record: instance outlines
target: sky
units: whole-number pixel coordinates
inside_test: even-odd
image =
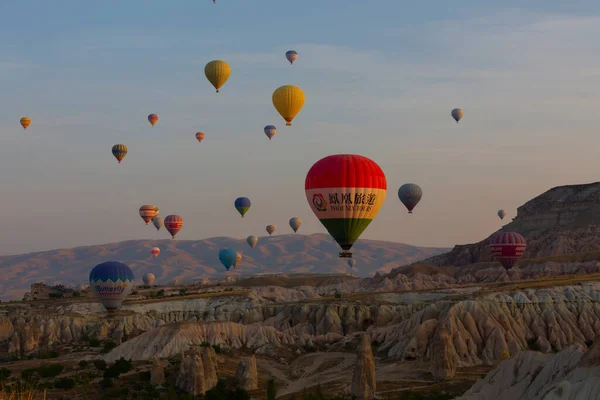
[[[6,0],[0,2],[0,218],[0,255],[139,239],[168,238],[168,234],[145,225],[137,213],[142,203],[160,206],[161,216],[180,214],[186,223],[177,237],[186,240],[220,236],[266,235],[265,225],[276,224],[277,233],[291,233],[287,220],[298,215],[304,222],[300,233],[326,232],[309,208],[304,193],[305,174],[316,161],[330,154],[355,153],[374,159],[386,173],[389,193],[383,207],[361,238],[395,241],[422,246],[448,246],[479,241],[502,226],[495,212],[502,207],[507,213],[504,223],[516,216],[517,207],[554,186],[599,181],[600,169],[598,124],[600,100],[600,3],[592,1],[440,1],[418,2],[346,0],[311,1],[273,0],[182,0],[175,2],[141,0],[90,2],[67,0],[61,2]],[[288,83],[303,88],[307,103],[288,128],[270,102],[273,90]],[[204,76],[204,64],[217,58],[228,61],[232,76],[217,95]],[[411,216],[397,198],[397,189],[406,182],[419,183],[425,195]],[[233,207],[237,196],[249,196],[253,206],[243,220]],[[129,153],[120,165],[110,154],[115,143],[127,144]],[[465,116],[457,125],[449,115],[454,107],[464,108]],[[265,125],[276,124],[278,132],[270,142],[262,131]],[[284,56],[288,49],[298,50],[299,58],[291,67]],[[146,118],[151,112],[160,115],[159,123],[152,128]],[[33,120],[27,132],[18,123],[25,114]],[[207,135],[200,145],[193,136],[199,130]]]

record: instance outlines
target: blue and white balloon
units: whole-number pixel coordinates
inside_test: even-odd
[[[110,261],[99,264],[93,268],[90,273],[89,280],[91,289],[98,298],[109,314],[113,313],[120,308],[122,303],[125,299],[133,290],[135,277],[133,271],[124,263],[114,261]]]

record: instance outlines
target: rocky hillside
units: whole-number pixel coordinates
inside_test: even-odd
[[[60,283],[74,285],[87,282],[91,268],[98,263],[109,260],[117,260],[127,263],[139,278],[146,272],[152,272],[156,277],[156,284],[166,284],[176,279],[187,282],[202,278],[221,279],[225,271],[218,259],[219,250],[226,247],[234,248],[243,254],[243,259],[236,271],[232,270],[234,274],[253,275],[264,273],[312,273],[351,272],[359,276],[372,276],[377,272],[387,272],[397,266],[413,262],[448,250],[441,248],[425,248],[390,242],[361,240],[354,246],[353,251],[357,263],[355,269],[349,270],[345,260],[338,258],[339,248],[329,235],[323,234],[304,235],[294,234],[260,238],[257,246],[252,250],[245,241],[221,237],[195,241],[169,240],[139,240],[12,256],[0,256],[0,300],[21,299],[32,283],[42,281],[48,284]],[[149,251],[154,246],[161,248],[161,254],[155,259],[150,256]]]
[[[526,203],[517,209],[517,216],[500,230],[518,232],[524,236],[529,244],[523,258],[534,258],[547,256],[596,251],[600,251],[600,181],[596,183],[555,187]],[[424,262],[436,265],[446,265],[461,266],[479,262],[492,261],[491,253],[488,248],[489,237],[484,240],[474,244],[458,245],[448,253],[432,257]]]
[[[517,356],[502,363],[482,380],[478,382],[467,392],[457,400],[505,400],[524,399],[539,400],[562,399],[567,400],[590,399],[600,399],[600,335],[588,351],[580,346],[571,346],[556,354],[542,354],[538,352],[522,352]]]

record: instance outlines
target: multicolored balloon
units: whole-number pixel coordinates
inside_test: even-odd
[[[455,120],[457,123],[462,119],[464,115],[464,111],[463,110],[459,108],[456,108],[451,111],[451,115]]]
[[[257,236],[251,235],[249,236],[248,236],[246,240],[248,244],[251,248],[253,248],[257,245],[258,241],[259,240]]]
[[[20,119],[20,123],[24,129],[25,131],[31,123],[31,119],[28,117],[23,117]]]
[[[286,122],[286,126],[292,126],[291,122],[301,110],[305,101],[305,96],[303,91],[299,87],[291,85],[286,85],[280,87],[273,92],[272,101],[275,108]]]
[[[294,217],[289,220],[289,224],[290,226],[293,230],[296,233],[299,228],[300,228],[302,224],[302,220],[298,217]]]
[[[234,205],[236,209],[240,214],[243,218],[244,216],[249,210],[251,206],[251,202],[249,198],[244,197],[240,197],[235,200]]]
[[[197,132],[195,135],[196,139],[201,143],[205,136],[205,134],[201,132]]]
[[[151,205],[144,205],[140,207],[139,212],[140,217],[143,219],[146,224],[146,225],[152,220],[159,215],[159,211],[158,207]]]
[[[157,230],[158,231],[160,231],[161,227],[163,227],[164,226],[162,218],[158,217],[156,217],[152,219],[153,224]]]
[[[230,75],[231,69],[229,65],[225,61],[219,60],[215,60],[206,64],[205,69],[205,76],[209,81],[215,88],[217,93],[219,93],[219,89],[223,86],[228,79]]]
[[[164,225],[167,230],[172,236],[174,240],[176,235],[179,232],[182,227],[184,223],[182,218],[180,216],[176,215],[168,215],[164,220]]]
[[[412,183],[408,183],[401,186],[398,191],[398,197],[408,210],[409,213],[412,213],[412,211],[422,198],[422,189],[416,184]]]
[[[159,118],[157,114],[152,114],[148,115],[148,120],[153,127],[156,123],[157,123]]]
[[[352,258],[351,258],[347,260],[347,263],[350,268],[354,268],[355,264],[356,264],[356,260]]]
[[[269,139],[270,141],[275,134],[276,134],[276,127],[273,125],[268,125],[264,127],[264,132]]]
[[[503,220],[506,214],[506,212],[502,209],[498,211],[497,214],[500,219]]]
[[[273,225],[267,225],[266,228],[267,233],[270,235],[272,235],[272,232],[273,234],[275,230],[275,226]]]
[[[232,265],[233,266],[235,265],[237,257],[237,252],[233,249],[228,248],[220,250],[219,255],[219,259],[228,272]]]
[[[117,144],[112,147],[112,152],[113,156],[117,159],[118,163],[121,163],[122,159],[126,156],[128,151],[127,146],[126,146],[122,144]]]
[[[155,275],[151,273],[147,273],[143,275],[143,282],[146,286],[150,286],[154,283],[155,279]]]
[[[132,270],[124,263],[114,261],[110,261],[96,265],[90,273],[89,280],[92,291],[104,306],[108,313],[113,313],[120,308],[122,303],[133,289],[135,277]]]
[[[286,52],[286,56],[287,60],[290,62],[291,66],[296,59],[297,59],[298,55],[298,53],[294,50],[290,50]]]
[[[387,186],[385,175],[379,166],[369,158],[358,155],[348,154],[339,154],[326,157],[316,162],[308,172],[305,181],[305,191],[307,200],[313,212],[344,251],[339,256],[343,258],[351,258],[352,254],[348,251],[375,217],[383,204],[386,196]]]
[[[233,267],[236,268],[237,264],[242,261],[242,256],[240,252],[238,250],[236,253],[236,259],[234,264]]]
[[[514,266],[523,255],[527,246],[525,238],[517,232],[499,232],[490,239],[489,246],[495,259],[501,263],[507,270]]]
[[[160,250],[158,247],[154,247],[150,250],[150,254],[155,258],[157,258],[161,251]]]

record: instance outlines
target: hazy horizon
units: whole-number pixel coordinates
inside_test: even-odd
[[[186,222],[176,238],[191,241],[220,236],[243,238],[252,234],[264,237],[266,224],[275,224],[276,234],[289,233],[288,219],[296,215],[304,220],[299,234],[326,233],[310,209],[304,195],[304,177],[315,161],[330,154],[355,153],[374,159],[386,174],[389,193],[379,214],[361,238],[405,243],[415,246],[446,247],[479,241],[516,217],[516,207],[555,186],[599,181],[597,117],[600,54],[595,38],[600,31],[600,4],[584,1],[574,5],[557,1],[503,2],[501,7],[469,1],[459,5],[437,1],[407,6],[395,1],[332,0],[314,5],[277,0],[252,3],[230,0],[184,1],[167,5],[154,1],[88,3],[69,0],[57,5],[35,0],[0,5],[5,20],[0,29],[6,40],[0,44],[1,107],[0,186],[2,193],[0,254],[5,255],[143,239],[169,239],[168,232],[144,224],[137,211],[142,204],[158,205],[162,216],[179,213]],[[289,128],[271,105],[271,92],[283,84],[299,85],[306,93],[306,104]],[[231,64],[231,76],[218,95],[204,77],[204,64],[218,58]],[[425,195],[411,216],[397,198],[397,189],[406,182],[419,183]],[[232,204],[237,196],[249,196],[253,206],[242,220]],[[111,146],[123,142],[130,150],[121,165],[112,157]],[[464,108],[465,116],[457,125],[449,115],[454,107]],[[270,142],[262,131],[268,123],[277,126],[277,134]],[[299,58],[291,67],[283,55],[290,49],[298,50]],[[18,123],[22,116],[31,117],[32,124],[25,132]],[[145,117],[152,112],[160,116],[154,128]],[[199,130],[207,135],[200,145],[193,136]],[[508,213],[502,222],[495,214],[501,207]]]

